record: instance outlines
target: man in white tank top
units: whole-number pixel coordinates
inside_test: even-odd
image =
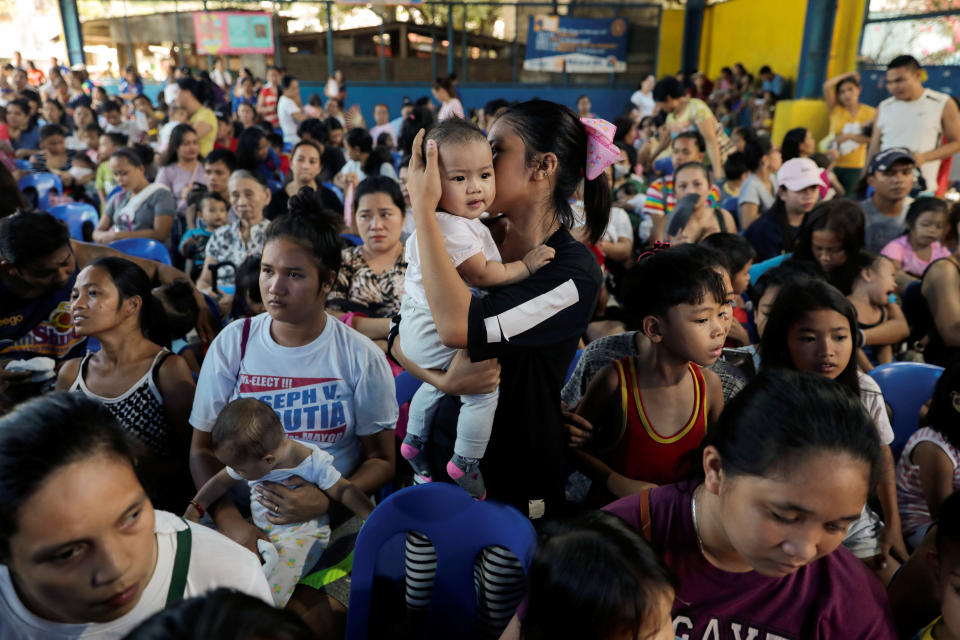
[[[937,188],[936,180],[941,160],[960,152],[960,111],[949,95],[922,87],[922,71],[917,60],[908,54],[894,58],[889,64],[886,73],[886,87],[892,95],[879,105],[869,150],[870,158],[879,151],[893,147],[906,147],[914,153],[914,158],[926,183],[925,192],[934,193]]]

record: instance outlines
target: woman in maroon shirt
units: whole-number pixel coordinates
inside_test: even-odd
[[[735,397],[707,436],[702,453],[702,478],[666,486],[616,501],[606,508],[642,531],[680,580],[673,611],[675,635],[684,640],[725,637],[761,640],[895,639],[885,592],[866,567],[840,544],[850,524],[859,518],[880,459],[880,445],[876,430],[857,399],[833,381],[815,375],[780,370],[763,372]]]

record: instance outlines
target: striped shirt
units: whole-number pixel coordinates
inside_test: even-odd
[[[260,95],[264,96],[264,107],[269,110],[263,115],[263,119],[270,123],[275,128],[279,126],[279,118],[277,112],[278,93],[276,88],[266,84],[261,90]]]
[[[908,535],[933,522],[924,494],[920,476],[920,467],[912,462],[912,453],[920,442],[930,442],[940,448],[950,460],[953,466],[953,476],[952,487],[954,491],[960,488],[960,452],[940,433],[929,427],[924,427],[915,432],[908,440],[896,468],[896,480],[898,501],[903,533]]]
[[[643,213],[650,216],[656,216],[669,215],[676,204],[676,197],[674,187],[674,175],[655,180],[647,190]],[[707,197],[707,207],[712,208],[716,207],[721,200],[720,192],[717,186],[713,185]]]

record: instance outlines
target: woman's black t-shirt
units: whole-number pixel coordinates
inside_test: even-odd
[[[557,252],[552,261],[525,280],[490,292],[486,297],[473,297],[469,313],[468,350],[473,361],[498,358],[501,366],[499,400],[488,448],[480,463],[489,497],[515,505],[525,514],[530,500],[544,500],[550,513],[563,502],[564,482],[564,459],[568,438],[561,422],[560,393],[568,367],[574,356],[580,339],[593,315],[602,282],[602,274],[596,259],[584,245],[574,240],[567,229],[561,228],[545,242]],[[428,451],[434,469],[443,469],[452,454],[460,403],[458,397],[445,397],[434,420]]]

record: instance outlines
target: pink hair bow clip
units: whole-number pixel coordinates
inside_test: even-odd
[[[597,118],[579,118],[587,134],[587,159],[585,171],[585,175],[588,180],[593,180],[620,158],[620,150],[613,142],[616,127],[608,121]]]
[[[664,242],[656,241],[653,246],[653,247],[642,253],[638,256],[637,261],[638,263],[645,259],[663,251],[667,250],[671,248],[671,242]]]

